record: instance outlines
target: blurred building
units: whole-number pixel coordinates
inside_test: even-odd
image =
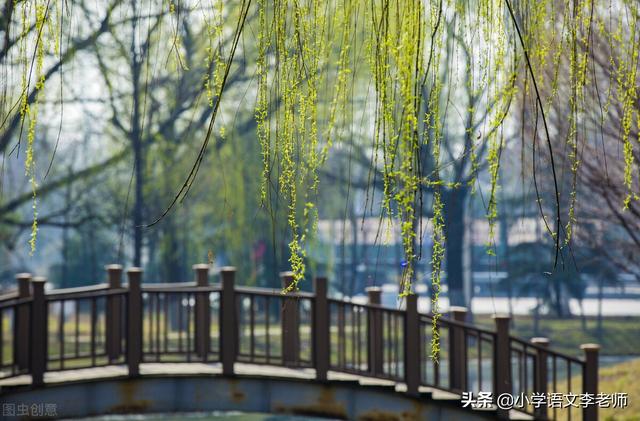
[[[404,264],[404,259],[399,224],[386,218],[365,217],[352,220],[320,220],[318,224],[318,244],[310,255],[328,276],[336,293],[351,296],[364,296],[366,286],[383,286],[389,297],[395,296]],[[503,221],[496,221],[493,240],[489,238],[490,228],[486,218],[473,218],[466,225],[467,231],[465,248],[465,294],[468,300],[474,297],[506,298],[511,294],[526,298],[534,298],[534,293],[506,288],[510,280],[509,256],[518,251],[518,246],[544,241],[546,235],[543,220],[535,217],[521,217],[510,220],[508,224]],[[580,274],[585,284],[585,297],[595,297],[602,293],[604,298],[640,297],[640,284],[634,275],[619,273],[615,282],[601,287],[587,274]],[[429,218],[422,218],[422,229],[422,258],[416,261],[416,292],[428,296],[431,276],[431,226]],[[443,270],[441,298],[447,299],[446,274]]]

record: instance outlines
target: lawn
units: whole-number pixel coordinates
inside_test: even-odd
[[[640,355],[640,317],[615,317],[605,318],[603,322],[603,334],[601,339],[597,334],[597,323],[595,318],[586,318],[586,329],[583,329],[581,318],[577,317],[561,319],[555,318],[542,318],[539,323],[539,331],[535,333],[533,318],[529,316],[516,316],[511,329],[512,335],[525,339],[529,339],[536,336],[543,336],[549,338],[553,349],[567,354],[582,356],[580,349],[580,344],[587,343],[597,343],[601,345],[601,355]],[[475,316],[474,323],[492,328],[494,324],[491,316]]]
[[[601,420],[618,421],[623,421],[640,420],[640,382],[637,380],[640,375],[640,358],[634,360],[599,369],[599,388],[601,392],[606,393],[626,392],[629,396],[627,408],[601,408],[599,415]]]

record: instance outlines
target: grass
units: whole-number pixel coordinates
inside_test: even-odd
[[[536,336],[542,336],[551,339],[551,349],[582,358],[583,354],[579,346],[584,343],[599,343],[601,347],[601,355],[640,355],[640,317],[610,317],[603,320],[603,337],[597,337],[597,319],[587,318],[585,327],[580,317],[560,319],[556,318],[542,318],[539,323],[539,332],[534,332],[534,319],[530,316],[516,316],[511,327],[511,334],[526,340]],[[599,392],[608,394],[624,392],[628,393],[628,406],[624,408],[599,408],[599,419],[609,421],[640,421],[640,383],[637,379],[640,375],[640,358],[604,367],[601,365],[599,372]],[[494,323],[490,316],[476,316],[473,322],[493,329]],[[557,412],[558,421],[568,419],[566,409]],[[580,376],[572,376],[571,383],[578,386],[582,381]],[[566,392],[565,382],[561,381],[555,391]],[[571,419],[581,419],[580,410],[573,410]],[[572,392],[580,393],[577,389]]]
[[[640,355],[640,317],[613,317],[605,318],[603,322],[603,336],[599,338],[597,332],[597,321],[593,318],[586,318],[586,329],[583,329],[581,318],[577,317],[560,319],[556,318],[544,318],[539,321],[539,332],[534,332],[534,322],[532,316],[516,316],[511,327],[511,334],[526,340],[536,336],[544,336],[551,340],[551,349],[575,356],[582,356],[580,345],[586,343],[597,343],[601,345],[601,355]],[[490,316],[475,316],[474,323],[492,328],[494,323]]]
[[[606,394],[628,393],[627,406],[619,408],[598,408],[599,419],[605,421],[640,421],[640,382],[636,381],[640,373],[640,358],[605,367],[600,367],[598,379],[598,392]],[[571,376],[572,389],[569,389],[566,381],[560,381],[555,388],[550,382],[547,391],[551,392],[580,394],[582,390],[581,386],[582,380],[581,375]],[[549,417],[554,416],[557,421],[582,420],[582,408],[572,408],[569,415],[569,409],[565,408],[555,410],[548,408]]]
[[[601,420],[614,421],[636,421],[640,420],[640,382],[637,380],[640,375],[640,358],[600,369],[599,378],[599,389],[604,393],[626,392],[629,396],[628,401],[628,406],[625,408],[603,408],[599,410],[599,416]]]

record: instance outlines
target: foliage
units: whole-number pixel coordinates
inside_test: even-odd
[[[286,291],[298,288],[308,264],[306,250],[317,225],[319,172],[331,151],[355,133],[366,141],[364,147],[372,172],[382,171],[381,217],[398,219],[405,263],[401,280],[401,297],[413,293],[414,266],[419,254],[425,192],[431,195],[433,310],[437,320],[441,269],[446,243],[444,190],[476,188],[480,168],[488,168],[490,189],[486,209],[489,225],[488,252],[493,254],[492,244],[497,217],[500,165],[507,138],[515,125],[510,108],[516,97],[522,105],[532,104],[529,138],[539,208],[557,254],[549,269],[555,270],[561,251],[569,248],[575,229],[581,165],[580,153],[586,140],[588,88],[599,82],[606,91],[599,127],[614,119],[621,121],[618,137],[622,145],[624,199],[619,206],[628,210],[639,198],[633,133],[640,121],[637,92],[638,30],[638,4],[633,0],[622,0],[613,5],[601,0],[543,0],[534,2],[507,0],[429,0],[323,1],[317,0],[277,0],[273,2],[244,0],[236,2],[213,1],[200,16],[200,5],[172,1],[155,7],[159,18],[144,17],[132,1],[133,19],[126,35],[130,48],[112,31],[115,49],[131,70],[131,92],[118,92],[120,78],[109,81],[115,70],[101,65],[113,109],[114,126],[127,138],[134,153],[135,177],[134,234],[137,264],[141,259],[142,219],[148,215],[154,187],[145,184],[145,170],[168,171],[169,163],[148,162],[153,146],[175,141],[182,144],[165,148],[175,155],[194,138],[190,122],[198,121],[197,133],[204,138],[185,180],[168,208],[152,225],[159,223],[190,192],[208,149],[213,148],[231,161],[243,148],[220,146],[230,141],[229,130],[220,120],[230,116],[222,96],[234,82],[232,70],[254,72],[255,126],[263,177],[258,194],[272,221],[282,216],[288,224],[288,257],[295,281]],[[9,36],[18,30],[19,52],[2,64],[11,67],[17,57],[22,81],[17,91],[17,111],[28,124],[25,164],[33,195],[33,220],[30,244],[34,251],[38,224],[36,205],[38,185],[34,151],[38,102],[45,80],[45,53],[64,55],[58,40],[63,32],[63,1],[26,0],[19,3],[19,19],[9,14],[4,32]],[[177,75],[185,76],[167,98],[186,92],[199,101],[174,104],[180,113],[167,116],[171,130],[157,130],[161,125],[147,108],[147,88],[165,83]],[[568,103],[568,126],[561,146],[553,141],[547,116],[556,103]],[[537,149],[542,141],[546,145],[551,202],[543,204],[537,180]],[[610,73],[589,72],[595,65],[595,34],[608,45]],[[443,150],[458,160],[468,157],[470,178],[451,177],[451,163],[443,160]],[[364,106],[356,113],[349,111],[355,101],[368,96],[356,90],[361,79],[372,81],[374,103],[363,100]],[[555,151],[566,150],[569,182],[556,175]],[[201,95],[210,109],[199,118],[179,119],[186,109],[197,109]],[[159,78],[148,76],[159,61],[165,51],[165,67]],[[117,122],[126,110],[133,116],[130,128]],[[245,168],[229,168],[229,177],[248,176]],[[357,128],[357,117],[371,122],[370,127]],[[451,115],[457,111],[462,120],[453,128]],[[166,17],[171,31],[157,31]],[[151,106],[170,101],[157,97],[151,99]],[[247,33],[248,28],[257,29],[254,42]],[[460,100],[462,90],[469,94],[468,104]],[[238,214],[245,218],[250,211],[239,206]],[[167,70],[168,56],[173,57],[174,69]],[[12,111],[3,109],[1,118],[5,121]],[[363,59],[369,67],[358,74]],[[30,85],[35,84],[35,95],[30,97]],[[125,95],[133,96],[130,108]],[[246,186],[238,184],[239,196]],[[193,82],[194,71],[202,76]],[[232,229],[243,225],[240,218]],[[257,28],[251,21],[257,15]]]

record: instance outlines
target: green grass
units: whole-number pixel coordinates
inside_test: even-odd
[[[620,408],[599,408],[599,419],[606,421],[636,421],[640,420],[640,382],[636,381],[640,373],[640,358],[605,367],[600,367],[598,379],[598,392],[606,394],[623,393],[628,393],[628,406]],[[549,392],[553,392],[568,393],[567,383],[563,381],[559,383],[555,390],[550,382],[549,386]],[[556,419],[559,421],[569,420],[567,409],[559,409],[556,413]],[[582,420],[582,410],[574,407],[571,412],[571,420]],[[576,375],[571,378],[572,385],[580,385],[582,380],[580,375]],[[571,392],[577,394],[582,392],[581,387],[576,387],[572,386]],[[549,415],[553,415],[553,410],[549,409]]]
[[[603,322],[603,334],[601,339],[597,334],[597,321],[593,318],[588,318],[586,322],[586,329],[583,329],[581,319],[577,317],[563,319],[551,318],[542,318],[539,323],[539,332],[534,332],[534,325],[532,316],[516,316],[511,329],[512,335],[519,337],[526,340],[536,336],[543,336],[550,339],[552,349],[571,355],[582,355],[580,345],[586,343],[597,343],[601,345],[601,355],[640,355],[640,317],[615,317],[605,318]],[[493,329],[494,323],[490,316],[476,316],[474,320],[475,324],[488,326]]]
[[[619,408],[600,409],[599,415],[601,420],[616,421],[623,421],[640,420],[640,382],[637,380],[640,375],[640,359],[636,359],[631,361],[625,362],[601,369],[599,375],[599,388],[602,392],[606,393],[625,392],[629,394],[628,407],[623,409]]]

